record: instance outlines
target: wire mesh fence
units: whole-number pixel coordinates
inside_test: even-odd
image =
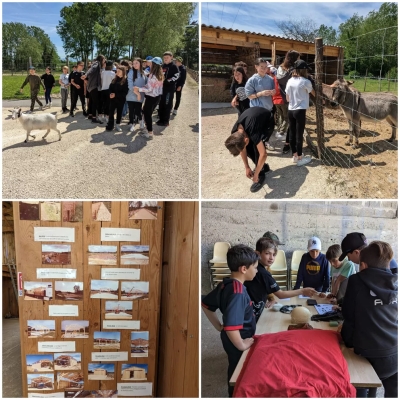
[[[309,146],[320,158],[322,164],[333,169],[332,179],[337,180],[338,184],[347,185],[349,197],[382,198],[388,198],[397,197],[397,172],[398,142],[396,136],[398,121],[397,76],[390,77],[394,68],[390,68],[393,58],[397,59],[397,54],[386,54],[385,49],[385,39],[386,31],[398,27],[389,27],[362,35],[374,37],[375,45],[370,47],[371,54],[365,54],[359,57],[347,58],[345,63],[354,63],[354,71],[356,71],[361,58],[369,60],[380,58],[380,71],[379,76],[357,76],[354,72],[353,77],[362,79],[351,82],[345,79],[337,80],[330,86],[317,82],[316,85],[322,85],[321,91],[324,95],[316,97],[316,107],[320,106],[323,110],[323,117],[319,116],[313,109],[307,110],[308,118],[307,128]],[[320,118],[323,118],[322,144],[318,145],[314,124],[321,124]],[[356,47],[354,51],[358,54],[359,37],[351,38]],[[380,35],[380,39],[381,47],[376,47],[376,38]],[[332,62],[326,59],[322,62]]]

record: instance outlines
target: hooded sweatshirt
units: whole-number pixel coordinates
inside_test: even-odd
[[[165,79],[163,84],[164,92],[170,91],[174,91],[176,87],[176,82],[178,81],[180,74],[178,67],[173,63],[171,61],[171,63],[162,65],[162,69],[164,74]]]
[[[344,342],[347,347],[353,347],[355,353],[368,358],[386,357],[397,354],[398,349],[398,307],[397,303],[398,293],[398,274],[392,274],[389,269],[372,268],[370,267],[350,277],[343,303],[342,310],[344,321],[341,333]]]
[[[320,292],[325,292],[328,290],[330,277],[329,263],[326,258],[324,254],[320,253],[317,258],[313,259],[309,253],[304,253],[302,257],[299,266],[296,283],[294,290],[296,290],[300,288],[301,283],[303,283],[303,287],[311,287]]]
[[[87,90],[90,92],[97,88],[100,92],[102,88],[101,75],[101,67],[98,61],[95,61],[87,72],[86,76],[87,78]]]

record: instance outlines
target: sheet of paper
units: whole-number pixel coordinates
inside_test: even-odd
[[[119,352],[92,352],[92,360],[93,362],[98,361],[102,362],[115,361],[128,361],[128,352],[126,351],[123,351]]]
[[[39,340],[38,345],[38,352],[65,352],[70,351],[74,352],[75,350],[75,341],[56,341],[40,342]]]
[[[285,298],[283,299],[278,299],[278,302],[283,301],[287,301],[292,299],[290,298]]]
[[[122,321],[116,320],[118,321],[110,320],[103,320],[103,329],[126,329],[139,330],[140,328],[140,320],[136,321],[128,321],[120,320]]]
[[[34,241],[39,241],[44,242],[42,241],[67,242],[75,242],[75,228],[51,227],[34,227]]]
[[[318,305],[314,305],[319,315],[323,314],[327,312],[331,312],[333,309],[333,305],[331,304],[316,304]]]
[[[64,392],[54,392],[56,393],[51,393],[47,394],[43,393],[28,393],[28,398],[64,398]]]
[[[79,316],[79,312],[78,307],[77,305],[49,305],[49,316]]]
[[[76,279],[76,269],[72,269],[52,268],[37,268],[37,279],[44,279],[48,278],[61,279]]]
[[[101,228],[101,241],[125,241],[140,242],[140,229],[122,228]]]
[[[118,396],[127,396],[134,397],[151,396],[152,394],[152,383],[117,383]]]
[[[299,298],[302,299],[309,299],[310,297],[309,296],[299,295]]]
[[[120,280],[124,279],[129,280],[139,280],[140,278],[140,269],[136,268],[101,268],[101,279],[113,279]]]

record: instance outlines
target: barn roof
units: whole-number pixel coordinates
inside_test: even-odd
[[[226,31],[241,33],[250,35],[254,35],[266,37],[279,39],[282,40],[287,40],[293,42],[305,43],[314,44],[314,42],[312,41],[306,41],[298,40],[281,36],[273,35],[269,34],[265,34],[257,32],[253,32],[229,28],[222,27],[203,24],[202,23],[202,28],[216,29]],[[327,46],[339,48],[343,46],[329,45],[331,44],[329,44],[324,44]]]

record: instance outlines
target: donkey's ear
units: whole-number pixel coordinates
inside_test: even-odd
[[[355,82],[353,81],[347,81],[349,80],[346,81],[348,85],[351,85]]]

